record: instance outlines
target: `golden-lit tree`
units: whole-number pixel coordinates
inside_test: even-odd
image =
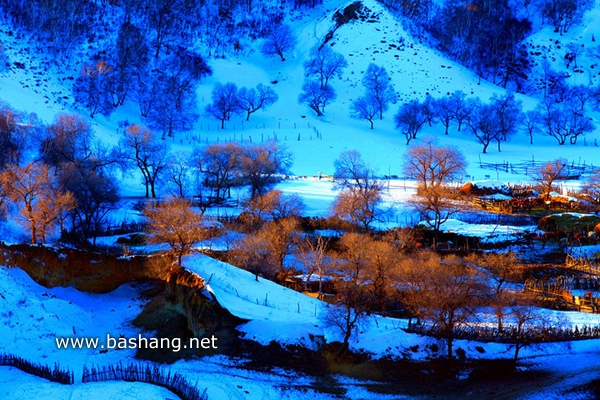
[[[507,284],[511,282],[519,282],[522,278],[522,271],[518,265],[518,260],[514,252],[506,253],[493,253],[473,254],[465,260],[469,263],[483,269],[489,272],[490,296],[490,303],[495,309],[499,331],[503,330],[503,319],[505,307],[513,301],[514,293],[508,290]]]
[[[149,223],[149,231],[151,235],[148,242],[155,243],[168,243],[173,251],[178,257],[178,262],[181,267],[183,255],[188,254],[194,245],[207,237],[207,230],[202,227],[203,215],[193,210],[190,202],[180,198],[170,198],[162,202],[145,208],[143,212]]]
[[[456,333],[456,328],[469,323],[477,306],[482,305],[481,296],[485,291],[485,286],[482,281],[480,272],[474,267],[467,265],[459,258],[449,257],[442,260],[437,254],[421,254],[415,258],[403,260],[401,273],[397,277],[401,286],[400,297],[411,311],[425,321],[427,325],[426,331],[445,340],[447,344],[447,355],[449,359],[453,358],[453,343]]]
[[[55,175],[51,174],[48,166],[39,162],[33,162],[23,167],[16,165],[9,165],[0,174],[0,184],[3,194],[15,204],[20,210],[25,226],[29,227],[32,245],[36,243],[40,234],[42,243],[46,243],[46,235],[55,223],[64,221],[64,213],[74,208],[76,204],[71,193],[61,190],[58,186]]]
[[[433,138],[425,138],[421,145],[410,148],[405,157],[403,168],[407,177],[411,177],[417,181],[417,197],[411,202],[419,214],[424,217],[425,221],[437,234],[441,226],[453,213],[457,211],[451,200],[454,196],[453,192],[449,187],[450,182],[461,177],[464,173],[467,163],[461,152],[452,147],[443,147],[437,146]]]
[[[334,177],[336,187],[341,191],[332,204],[331,209],[332,214],[350,222],[355,226],[360,227],[366,231],[370,231],[372,223],[379,219],[381,212],[378,207],[381,202],[382,183],[374,177],[374,171],[367,166],[363,160],[360,153],[355,150],[342,152],[338,158],[334,163],[335,169]]]
[[[234,262],[239,264],[246,269],[254,271],[257,279],[260,274],[283,283],[288,276],[289,270],[285,263],[286,256],[290,254],[294,248],[297,241],[297,236],[296,232],[298,225],[297,221],[293,218],[284,218],[265,223],[258,231],[253,234],[245,236],[234,244]]]
[[[550,198],[550,194],[554,189],[554,183],[565,175],[567,168],[567,161],[564,159],[556,159],[558,160],[551,161],[533,171],[533,176],[547,200]]]
[[[261,223],[266,219],[274,220],[288,218],[295,218],[300,216],[305,207],[301,197],[294,193],[288,194],[284,194],[280,189],[271,190],[260,196],[248,199],[243,203],[244,210],[248,212],[252,225],[255,226]]]

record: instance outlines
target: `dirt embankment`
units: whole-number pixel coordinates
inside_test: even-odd
[[[70,286],[79,290],[96,293],[107,293],[125,283],[144,278],[161,278],[160,272],[154,269],[151,264],[147,262],[147,257],[120,257],[65,248],[60,248],[23,244],[7,245],[0,242],[0,265],[21,268],[38,283],[46,287],[65,286]]]
[[[204,291],[205,283],[201,277],[186,270],[173,266],[173,257],[159,255],[150,257],[145,256],[121,257],[115,255],[95,253],[80,250],[23,244],[9,245],[0,242],[0,265],[22,268],[34,281],[45,287],[70,286],[79,290],[96,293],[107,293],[126,283],[138,280],[153,283],[152,288],[145,293],[151,300],[133,323],[144,329],[157,332],[159,337],[179,338],[194,337],[200,338],[216,335],[224,345],[238,335],[234,328],[243,321],[234,317],[224,309]],[[141,357],[163,362],[172,362],[187,355],[167,352],[148,351],[139,353]]]
[[[138,357],[161,362],[174,362],[179,359],[194,356],[226,352],[226,348],[236,341],[238,333],[234,328],[244,321],[235,317],[211,298],[209,293],[205,289],[205,281],[199,276],[181,268],[174,268],[164,286],[159,287],[154,297],[134,321],[134,325],[155,332],[157,337],[166,338],[209,338],[214,335],[217,339],[218,349],[185,349],[175,353],[169,349],[165,350],[155,349],[142,349],[138,351]]]

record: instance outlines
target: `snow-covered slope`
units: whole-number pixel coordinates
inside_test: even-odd
[[[124,285],[107,295],[99,295],[80,292],[72,288],[59,287],[47,289],[37,284],[23,271],[17,268],[0,267],[0,292],[3,298],[0,304],[0,313],[2,320],[0,327],[0,352],[18,355],[25,358],[36,359],[52,365],[56,362],[68,364],[79,373],[84,363],[100,354],[97,349],[73,350],[58,349],[55,341],[56,337],[105,337],[107,333],[116,336],[120,334],[129,335],[137,335],[140,331],[128,324],[140,311],[143,304],[135,284]],[[132,356],[131,351],[118,354],[109,351],[101,356],[103,362],[110,362],[120,359],[126,354]]]
[[[424,100],[426,93],[439,98],[459,89],[486,102],[493,93],[504,93],[503,89],[478,79],[475,74],[414,39],[404,30],[402,21],[392,15],[376,0],[364,0],[363,4],[369,11],[371,22],[356,20],[341,26],[327,44],[346,57],[348,65],[341,79],[333,79],[332,84],[337,93],[337,100],[327,107],[323,117],[317,118],[312,110],[297,101],[304,78],[303,64],[311,48],[322,43],[328,31],[335,27],[332,17],[336,11],[348,5],[350,1],[330,0],[313,10],[296,10],[290,13],[287,21],[298,38],[298,45],[283,63],[277,58],[265,58],[259,51],[261,42],[257,41],[254,48],[239,54],[208,60],[214,72],[212,76],[202,81],[198,89],[198,109],[200,113],[208,103],[213,85],[217,82],[233,82],[240,86],[252,87],[259,83],[270,84],[279,96],[279,101],[267,111],[255,113],[247,123],[242,116],[233,117],[224,130],[219,130],[219,122],[202,114],[192,132],[178,134],[173,143],[174,150],[190,151],[192,147],[229,140],[261,142],[275,137],[290,149],[294,156],[293,173],[299,175],[330,174],[333,170],[333,161],[344,149],[357,149],[379,174],[400,175],[403,155],[407,148],[404,139],[394,126],[393,116],[398,106],[392,106],[382,121],[375,121],[375,130],[369,130],[368,122],[350,119],[350,105],[353,100],[363,95],[362,76],[370,62],[386,67],[401,102],[414,98]],[[45,57],[28,36],[8,36],[4,30],[0,35],[11,61],[23,61],[25,69],[13,67],[0,75],[1,99],[8,102],[15,108],[37,113],[46,122],[50,122],[56,112],[74,110],[70,86],[80,67],[71,57],[69,63],[58,65]],[[517,163],[533,159],[543,161],[563,157],[570,161],[594,163],[598,148],[591,145],[598,136],[597,131],[587,136],[586,147],[581,139],[577,145],[558,146],[553,138],[537,136],[534,145],[529,145],[527,136],[519,133],[505,144],[500,154],[491,148],[489,154],[481,154],[481,147],[467,131],[458,134],[454,128],[446,138],[440,125],[425,126],[419,137],[433,135],[439,138],[441,144],[459,147],[470,163],[468,172],[478,180],[489,174],[498,179],[513,181],[530,180],[528,176],[479,169],[479,161]],[[573,28],[562,37],[548,28],[541,29],[529,39],[535,52],[537,44],[548,43],[540,52],[556,59],[553,63],[558,70],[564,62],[565,43],[580,43],[588,48],[595,47],[590,37],[599,30],[593,22],[599,11],[595,9],[587,14],[583,28]],[[129,103],[114,112],[109,119],[99,116],[92,121],[98,136],[113,144],[117,141],[116,129],[119,121],[142,122],[134,105]],[[134,180],[127,180],[127,194],[142,193],[142,187]],[[538,100],[527,96],[518,95],[526,110],[533,108]],[[573,83],[587,83],[588,72],[573,75]],[[582,65],[590,66],[593,61],[582,56]]]

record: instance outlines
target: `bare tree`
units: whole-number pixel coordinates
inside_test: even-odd
[[[261,50],[263,54],[268,56],[273,55],[278,55],[283,63],[285,60],[284,54],[294,49],[296,45],[296,39],[289,25],[283,23],[279,23],[271,27],[268,31]]]
[[[589,179],[587,183],[584,186],[584,191],[593,199],[596,204],[600,204],[600,170],[594,173]]]
[[[221,129],[225,129],[225,121],[230,119],[231,115],[239,112],[239,102],[237,96],[238,92],[237,87],[234,83],[229,82],[225,84],[216,83],[211,94],[212,99],[212,103],[206,107],[206,112],[221,121]]]
[[[514,293],[511,301],[508,306],[508,313],[515,322],[513,324],[510,337],[514,347],[514,351],[513,360],[516,365],[519,355],[521,349],[530,346],[534,343],[534,337],[528,329],[543,325],[540,321],[540,316],[539,312],[540,306],[539,302],[535,296],[529,293],[522,293]]]
[[[472,102],[468,101],[464,92],[460,91],[454,91],[449,97],[451,107],[454,111],[454,117],[458,125],[457,129],[459,133],[464,122],[468,120],[473,106]]]
[[[450,123],[455,119],[455,114],[452,103],[449,97],[442,97],[442,98],[434,100],[432,104],[434,113],[440,121],[445,127],[445,134],[448,135]]]
[[[83,104],[89,111],[91,119],[98,113],[108,116],[114,108],[113,102],[110,93],[110,84],[113,72],[113,68],[103,61],[100,61],[93,65],[86,65],[80,75],[75,81],[73,87],[74,97],[77,102]]]
[[[150,67],[130,77],[133,85],[133,99],[137,102],[141,117],[148,117],[151,111],[159,101],[159,97],[162,96],[161,91],[162,83],[157,74],[151,72]]]
[[[499,129],[496,139],[498,147],[498,151],[501,151],[500,145],[502,141],[507,141],[509,137],[516,133],[523,119],[521,102],[516,100],[513,93],[510,92],[500,96],[494,94],[490,100],[491,107],[497,116],[499,123]]]
[[[149,231],[152,236],[148,239],[152,243],[168,243],[172,250],[178,257],[178,265],[182,266],[182,256],[189,253],[193,245],[207,237],[207,232],[202,226],[203,216],[195,211],[191,207],[191,203],[181,198],[170,198],[160,203],[145,208],[143,212],[149,223]]]
[[[23,153],[28,149],[32,136],[38,137],[39,125],[34,115],[28,116],[22,113],[17,112],[7,105],[0,102],[0,170],[6,164],[18,164],[23,156]]]
[[[266,223],[258,234],[263,236],[268,244],[268,251],[274,258],[278,268],[277,279],[282,284],[289,275],[289,269],[285,263],[285,259],[292,251],[296,247],[298,222],[295,218],[283,218]]]
[[[48,167],[41,163],[31,163],[23,167],[16,165],[9,165],[0,175],[0,184],[3,194],[16,204],[22,203],[22,208],[21,213],[29,226],[32,245],[37,243],[38,230],[39,222],[35,209],[42,192],[46,190],[49,184],[50,176]]]
[[[375,178],[374,173],[364,162],[359,152],[355,150],[342,152],[339,157],[334,163],[335,169],[334,177],[336,188],[341,191],[334,201],[331,208],[332,214],[349,221],[355,225],[360,226],[369,232],[371,224],[379,218],[380,212],[377,208],[381,201],[381,192],[383,187],[380,181]]]
[[[63,191],[59,186],[55,179],[51,178],[48,186],[40,193],[38,201],[34,210],[34,218],[37,222],[39,226],[38,230],[42,244],[46,243],[47,234],[53,232],[57,225],[61,234],[62,234],[64,226],[64,222],[69,212],[78,206],[72,193],[68,191]]]
[[[411,100],[411,101],[402,105],[395,117],[396,128],[400,129],[406,138],[406,144],[408,145],[412,139],[416,139],[418,133],[422,127],[428,120],[428,116],[425,109],[425,105],[416,100]]]
[[[167,159],[167,164],[165,170],[165,178],[166,186],[171,196],[177,196],[181,198],[188,198],[194,194],[194,184],[193,163],[188,156],[180,152],[177,152]]]
[[[317,299],[321,300],[323,293],[323,282],[324,276],[328,267],[331,267],[331,262],[328,261],[326,253],[328,243],[327,239],[319,235],[316,238],[307,236],[303,241],[300,241],[298,245],[299,249],[297,256],[298,260],[306,267],[307,273],[305,282],[301,291],[303,292],[306,286],[311,282],[312,276],[316,273],[318,277],[319,286],[318,287]]]
[[[483,145],[483,154],[487,153],[488,147],[493,140],[500,140],[501,135],[500,128],[500,120],[499,116],[491,105],[487,104],[481,104],[478,100],[474,105],[473,111],[468,122],[469,127],[478,141]]]
[[[284,146],[280,146],[276,141],[270,141],[261,145],[247,144],[241,149],[240,160],[240,174],[243,180],[250,185],[251,199],[264,193],[270,184],[272,184],[276,176],[288,174],[292,163],[292,158],[290,153]]]
[[[462,153],[451,147],[437,147],[433,138],[426,138],[421,145],[411,148],[406,154],[403,169],[406,175],[417,180],[417,197],[413,203],[417,211],[424,217],[426,222],[434,231],[437,236],[441,225],[446,221],[455,210],[449,199],[454,196],[448,186],[450,182],[464,174],[467,163]]]
[[[548,200],[550,198],[550,194],[554,188],[554,182],[564,177],[568,165],[566,159],[556,159],[558,160],[551,161],[545,164],[545,165],[534,170],[533,177],[538,183],[542,191]]]
[[[310,51],[309,60],[304,63],[306,78],[302,87],[302,91],[298,99],[299,103],[307,103],[309,107],[317,113],[317,116],[322,116],[324,112],[325,106],[336,98],[335,92],[329,83],[330,79],[335,76],[341,77],[344,68],[347,67],[347,63],[343,56],[326,46],[322,47],[315,46]]]
[[[272,256],[268,250],[268,244],[263,236],[255,235],[245,235],[239,240],[234,241],[232,250],[228,254],[231,264],[238,266],[254,273],[256,282],[259,282],[259,276],[272,280],[276,280],[276,273],[277,269]]]
[[[56,224],[60,224],[62,229],[62,222],[65,217],[65,213],[74,208],[76,204],[72,194],[63,190],[59,187],[56,175],[52,173],[47,165],[39,162],[33,162],[23,167],[13,163],[0,173],[0,186],[3,194],[16,205],[22,205],[20,212],[23,218],[24,225],[30,229],[31,243],[36,244],[39,237],[44,245],[48,234]]]
[[[175,0],[157,0],[148,3],[147,9],[148,23],[153,30],[155,34],[151,42],[155,50],[154,56],[158,59],[161,52],[161,49],[166,48],[169,43],[174,40],[175,34],[175,28],[178,12],[178,2]]]
[[[41,159],[50,166],[60,167],[61,164],[72,162],[89,158],[92,152],[92,144],[93,134],[90,126],[84,119],[77,115],[67,114],[59,114],[54,121],[39,138],[39,151],[41,155]]]
[[[94,238],[94,243],[97,235],[104,225],[109,212],[117,208],[117,204],[120,199],[118,192],[117,181],[106,166],[100,164],[109,161],[99,160],[99,163],[80,160],[63,164],[58,177],[62,188],[71,192],[75,199],[77,206],[71,212],[71,218],[73,225],[73,230],[78,239]]]
[[[555,97],[549,96],[540,103],[536,109],[539,114],[545,128],[546,134],[556,139],[559,145],[564,145],[568,139],[571,144],[575,144],[579,136],[594,130],[594,126],[590,120],[580,108],[580,102],[575,97],[563,102],[557,103]]]
[[[307,103],[308,106],[317,113],[317,116],[324,116],[325,106],[335,99],[336,95],[334,89],[329,85],[321,86],[319,82],[306,79],[302,87],[302,91],[299,96],[298,101],[300,103]]]
[[[376,106],[380,119],[383,119],[383,113],[388,110],[389,104],[395,104],[397,97],[392,84],[385,68],[371,63],[368,67],[362,80],[362,82],[367,91],[366,95]]]
[[[338,275],[333,284],[338,293],[338,305],[330,308],[326,317],[327,321],[338,329],[343,335],[342,345],[338,351],[338,355],[344,355],[349,345],[349,340],[354,334],[369,309],[369,301],[370,297],[367,286],[367,265],[368,259],[367,252],[369,241],[367,236],[354,233],[347,233],[340,239],[340,248],[342,253],[338,256],[339,262],[335,265]]]
[[[453,344],[456,333],[456,328],[469,323],[475,310],[481,303],[480,298],[483,288],[479,273],[476,268],[464,265],[459,258],[449,257],[442,261],[437,254],[421,254],[417,260],[406,260],[402,262],[403,271],[400,276],[402,289],[400,293],[401,297],[406,304],[428,323],[425,330],[429,334],[444,339],[447,344],[447,359],[453,359]]]
[[[259,225],[264,221],[268,219],[273,220],[295,218],[300,217],[305,207],[301,197],[297,193],[285,194],[280,190],[271,190],[262,195],[247,199],[243,204],[244,210],[248,212],[252,225],[255,226]]]
[[[394,271],[396,268],[398,257],[398,253],[394,248],[392,244],[386,241],[379,241],[371,240],[372,243],[368,246],[367,259],[367,276],[371,279],[367,288],[371,298],[372,309],[376,309],[381,312],[383,317],[386,317],[387,303],[392,297],[395,290],[393,283]]]
[[[329,86],[329,80],[335,76],[341,77],[343,70],[347,67],[347,63],[343,55],[334,51],[328,46],[320,47],[316,46],[311,49],[308,60],[304,64],[305,71],[307,76],[315,76],[320,88],[322,89]]]
[[[290,254],[295,247],[297,240],[297,221],[293,218],[285,218],[265,223],[257,232],[247,235],[234,243],[233,262],[238,263],[243,267],[254,272],[257,280],[261,274],[269,279],[283,283],[289,274],[289,269],[285,262],[285,258]]]
[[[590,10],[593,6],[594,2],[581,1],[575,0],[546,0],[539,4],[543,17],[548,18],[553,25],[556,31],[561,34],[565,33],[582,18],[586,11]]]
[[[116,53],[114,59],[115,70],[112,78],[111,87],[114,96],[113,105],[123,105],[130,92],[134,87],[136,81],[140,79],[147,79],[147,76],[142,76],[147,68],[150,56],[150,50],[145,36],[141,29],[126,19],[120,26],[117,38],[116,47]]]
[[[151,77],[143,77],[150,80],[150,84],[142,83],[140,87],[142,96],[138,96],[138,100],[145,102],[149,127],[163,132],[163,136],[173,136],[175,132],[189,131],[198,117],[196,113],[197,103],[197,96],[196,89],[197,83],[202,77],[212,74],[211,70],[199,55],[178,47],[172,50],[172,54],[160,62],[157,67],[150,72]]]
[[[518,266],[518,260],[512,251],[507,253],[485,253],[481,255],[474,254],[467,258],[467,262],[472,264],[489,272],[490,276],[490,299],[491,303],[495,308],[499,332],[504,329],[503,321],[504,311],[508,304],[512,301],[513,293],[508,290],[507,285],[513,282],[520,282],[522,277],[521,269]]]
[[[371,129],[375,128],[373,120],[379,113],[379,109],[375,98],[367,96],[364,96],[354,101],[351,106],[351,117],[357,119],[365,119],[370,122]]]
[[[524,117],[522,127],[529,137],[530,141],[530,144],[533,144],[533,135],[540,131],[541,117],[539,113],[533,110],[531,110],[524,113]]]
[[[240,109],[246,111],[246,121],[248,121],[251,114],[261,109],[265,110],[277,101],[278,97],[272,88],[259,83],[254,90],[253,88],[248,89],[244,87],[240,88],[236,95],[237,105]]]
[[[125,129],[124,136],[120,142],[120,146],[125,149],[123,156],[129,163],[135,165],[140,171],[143,177],[146,190],[145,197],[149,197],[156,198],[155,184],[160,173],[167,165],[169,148],[166,142],[155,136],[151,131],[144,127],[134,124]]]
[[[239,178],[239,168],[241,165],[241,156],[242,150],[236,142],[231,143],[215,144],[206,146],[199,152],[195,153],[194,157],[197,165],[205,177],[205,185],[209,187],[215,191],[215,197],[217,201],[224,199],[228,192],[230,197],[230,189],[236,182]]]

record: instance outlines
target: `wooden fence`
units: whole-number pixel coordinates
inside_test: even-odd
[[[52,367],[42,364],[32,362],[20,357],[10,354],[0,353],[0,365],[5,366],[10,366],[18,369],[26,373],[46,379],[53,382],[70,385],[74,383],[74,375],[72,371],[68,369],[65,369],[56,364]]]
[[[88,369],[85,365],[83,371],[82,382],[99,382],[111,380],[133,382],[141,382],[148,383],[166,388],[178,396],[183,400],[207,400],[206,390],[200,392],[195,386],[190,383],[179,373],[172,373],[164,370],[158,366],[153,364],[144,364],[136,363],[124,364],[120,363],[101,367],[93,366]]]
[[[479,165],[481,169],[491,170],[513,174],[530,176],[537,170],[545,165],[548,161],[536,161],[534,160],[515,163],[505,161],[501,163],[490,163],[482,162],[480,158]],[[578,179],[591,176],[600,170],[600,167],[592,164],[588,164],[584,161],[579,160],[577,162],[573,160],[566,167],[562,179]]]
[[[591,260],[586,257],[582,257],[574,258],[571,254],[567,254],[566,259],[565,265],[567,269],[583,272],[587,274],[596,276],[600,276],[600,267],[596,260]]]

